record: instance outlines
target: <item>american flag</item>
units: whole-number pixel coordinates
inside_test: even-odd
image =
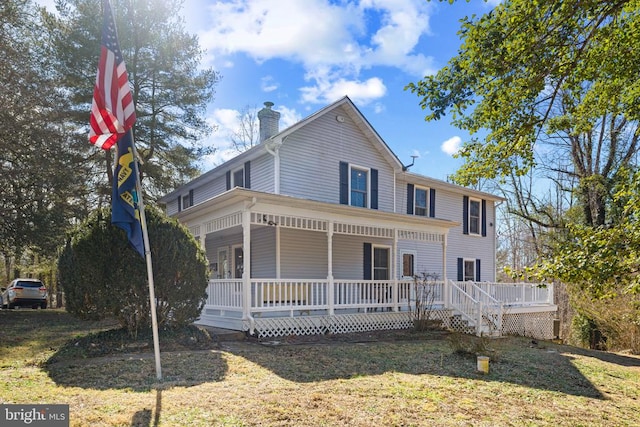
[[[132,127],[136,120],[135,109],[132,95],[130,90],[127,72],[119,46],[113,16],[110,5],[109,0],[102,0],[104,17],[100,57],[99,61],[91,111],[90,122],[91,129],[89,135],[90,142],[101,148],[108,150]]]

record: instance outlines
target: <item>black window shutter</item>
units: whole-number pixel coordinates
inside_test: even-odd
[[[481,229],[482,236],[487,236],[487,232],[486,213],[486,200],[483,199],[481,203],[481,214],[482,218]]]
[[[348,174],[349,167],[348,163],[341,161],[339,169],[340,191],[340,204],[348,204],[349,198],[349,172]]]
[[[429,210],[429,216],[433,218],[435,217],[435,208],[436,190],[432,188],[430,190]]]
[[[226,174],[226,189],[229,190],[231,189],[231,171],[227,171]]]
[[[378,170],[376,169],[371,169],[371,201],[370,205],[371,209],[378,209]]]
[[[244,187],[248,189],[252,188],[251,187],[250,178],[250,161],[246,161],[244,165]]]
[[[457,258],[457,280],[459,281],[463,281],[464,279],[464,263],[463,258]]]
[[[194,190],[192,189],[190,190],[189,191],[189,206],[193,206],[194,202],[193,203],[194,197]]]
[[[407,214],[412,215],[414,214],[414,185],[412,184],[407,184]]]
[[[177,203],[178,201],[178,211],[179,213],[182,209],[182,203],[181,196],[178,196]]]
[[[363,248],[363,280],[372,280],[372,247],[371,243],[364,243]]]
[[[481,280],[481,261],[480,259],[476,259],[476,269],[475,274],[476,276],[475,280],[478,282],[482,281]]]
[[[463,196],[463,234],[469,234],[468,220],[469,206],[469,197],[467,196]]]

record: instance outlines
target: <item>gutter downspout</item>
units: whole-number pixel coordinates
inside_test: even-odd
[[[274,157],[274,194],[280,194],[280,161],[279,150],[282,145],[288,136],[288,135],[283,138],[280,138],[269,141],[269,143],[265,143],[265,147],[266,151]]]

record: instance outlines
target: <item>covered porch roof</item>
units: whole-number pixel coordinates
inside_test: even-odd
[[[461,225],[454,221],[388,212],[304,199],[269,193],[265,193],[236,187],[202,203],[193,206],[179,213],[176,217],[188,227],[193,235],[202,238],[208,234],[243,225],[243,215],[249,213],[249,224],[254,225],[273,226],[343,234],[425,241],[436,243],[443,243],[449,229]]]

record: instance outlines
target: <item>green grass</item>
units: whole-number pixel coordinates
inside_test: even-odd
[[[488,375],[477,373],[475,356],[454,352],[446,334],[408,334],[386,335],[386,340],[359,342],[326,339],[312,344],[283,340],[281,345],[264,345],[256,341],[193,344],[193,340],[173,334],[161,335],[163,382],[156,381],[152,347],[130,344],[114,331],[99,333],[116,326],[108,322],[93,323],[77,321],[59,310],[0,310],[0,403],[69,403],[72,426],[424,426],[633,426],[640,425],[640,358],[629,355],[591,351],[544,342],[534,345],[525,338],[507,338],[489,341],[493,357]]]

